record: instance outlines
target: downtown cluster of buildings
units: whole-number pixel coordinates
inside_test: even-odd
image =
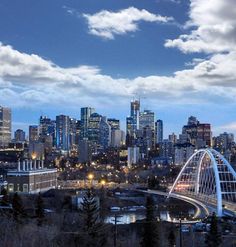
[[[7,150],[8,154],[17,150],[23,153],[24,158],[31,159],[31,158],[47,160],[48,156],[52,158],[52,154],[77,157],[80,163],[92,162],[93,156],[101,153],[105,155],[110,154],[112,162],[114,155],[113,151],[126,158],[126,164],[129,166],[136,164],[165,165],[170,164],[182,165],[193,154],[194,150],[207,147],[212,147],[219,151],[230,161],[234,162],[236,150],[233,134],[223,133],[213,138],[210,123],[201,123],[193,116],[189,117],[187,124],[183,126],[182,131],[178,136],[174,133],[170,134],[167,139],[163,139],[163,121],[155,118],[155,113],[150,110],[140,111],[140,100],[137,99],[130,102],[130,115],[126,119],[126,133],[120,127],[120,120],[113,118],[108,118],[95,112],[95,108],[87,107],[81,108],[80,119],[75,119],[65,115],[58,115],[55,119],[51,119],[45,116],[41,116],[38,125],[29,126],[28,138],[23,130],[19,129],[14,132],[14,137],[12,140],[11,119],[11,109],[4,107],[0,107],[0,144],[1,148],[0,155],[0,160],[4,159]]]

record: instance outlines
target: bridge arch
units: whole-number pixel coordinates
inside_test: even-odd
[[[182,194],[214,206],[217,208],[217,215],[222,217],[223,211],[223,207],[236,209],[236,173],[232,167],[229,163],[220,153],[213,149],[207,148],[209,149],[202,149],[198,150],[190,157],[181,170],[169,192],[169,197],[173,193]]]

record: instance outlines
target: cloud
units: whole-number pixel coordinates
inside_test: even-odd
[[[234,0],[191,0],[190,6],[189,19],[185,26],[187,33],[181,35],[175,39],[168,39],[165,44],[166,47],[176,47],[185,53],[195,52],[216,53],[236,51],[236,5]]]
[[[173,20],[173,18],[154,14],[144,9],[140,10],[131,6],[130,8],[124,9],[117,12],[112,12],[105,10],[103,10],[97,13],[92,15],[88,14],[83,14],[83,16],[88,22],[89,33],[101,37],[105,39],[114,39],[115,35],[123,35],[129,32],[134,32],[139,29],[138,25],[140,21],[153,22],[162,23],[166,23]]]
[[[168,2],[176,4],[181,4],[181,0],[156,0],[157,3],[164,1],[162,2]]]
[[[235,133],[236,131],[236,122],[231,122],[220,126],[218,126],[214,128],[214,132],[220,133],[225,132],[230,132]]]
[[[172,76],[166,76],[152,75],[143,77],[141,76],[134,78],[114,78],[105,74],[97,67],[84,65],[75,67],[65,68],[59,66],[51,61],[34,54],[28,54],[20,52],[8,45],[0,44],[0,92],[1,104],[17,107],[34,107],[48,106],[53,107],[68,106],[76,108],[82,105],[87,105],[89,101],[96,105],[110,106],[121,104],[132,97],[136,93],[143,95],[150,101],[156,101],[171,104],[194,104],[211,103],[218,102],[220,98],[226,102],[236,102],[236,52],[232,52],[227,54],[217,54],[206,60],[198,60],[193,68],[175,72]]]

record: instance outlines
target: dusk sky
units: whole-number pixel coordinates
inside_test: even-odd
[[[1,0],[0,5],[0,105],[12,107],[13,129],[22,128],[26,130],[28,125],[38,123],[40,115],[46,115],[52,118],[59,114],[65,114],[80,119],[80,107],[93,106],[99,114],[120,119],[125,129],[125,118],[129,115],[130,101],[135,97],[141,97],[141,109],[150,109],[156,113],[156,118],[164,121],[164,136],[174,132],[178,134],[190,115],[194,115],[202,122],[212,123],[214,135],[225,131],[236,133],[236,0],[86,0],[49,0],[34,1],[30,0]]]

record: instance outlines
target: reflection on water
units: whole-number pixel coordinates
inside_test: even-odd
[[[116,214],[117,216],[117,224],[126,224],[135,223],[136,221],[145,219],[146,215],[144,210],[141,214],[141,212],[134,212],[130,213],[130,212],[122,212]],[[179,215],[175,215],[175,216],[169,213],[171,212],[167,211],[160,211],[159,214],[159,219],[163,221],[172,221],[178,219]],[[105,218],[105,223],[108,223],[115,224],[115,215],[113,214]],[[184,215],[184,214],[181,216],[188,218],[188,216],[194,213],[194,209],[190,209],[188,213],[189,214]]]
[[[160,214],[160,220],[165,221],[171,221],[171,219],[169,211],[161,211]]]
[[[127,224],[134,223],[138,220],[142,220],[145,219],[145,214],[135,213],[120,213],[122,214],[117,214],[117,224]],[[105,223],[108,223],[115,224],[115,215],[111,215],[113,216],[109,216],[105,219]]]

